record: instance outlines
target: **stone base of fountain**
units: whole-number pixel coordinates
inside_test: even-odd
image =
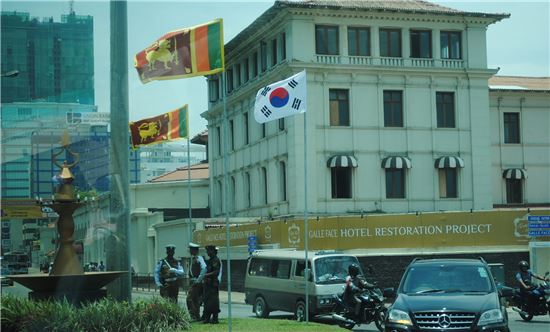
[[[29,298],[37,300],[61,300],[65,299],[70,303],[77,304],[96,301],[105,297],[107,293],[104,287],[115,279],[129,272],[123,271],[110,271],[108,272],[87,272],[83,274],[53,275],[38,274],[18,275],[10,275],[9,278],[18,283],[30,289]]]

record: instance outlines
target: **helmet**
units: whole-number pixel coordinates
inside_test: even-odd
[[[349,275],[353,276],[357,276],[359,273],[359,268],[357,264],[352,264],[348,266],[348,271]]]
[[[527,271],[529,268],[529,263],[526,261],[523,260],[518,263],[518,265],[519,269],[523,271]]]

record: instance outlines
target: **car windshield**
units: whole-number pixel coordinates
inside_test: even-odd
[[[347,275],[348,275],[348,266],[352,264],[357,264],[359,267],[359,263],[356,257],[352,256],[328,256],[330,257],[325,257],[315,260],[315,282],[318,284],[325,284],[344,283]]]
[[[450,265],[441,264],[429,266],[415,266],[410,268],[403,282],[402,293],[413,294],[455,293],[457,292],[476,293],[487,293],[493,290],[492,283],[490,279],[490,275],[485,267],[481,266],[465,265]]]

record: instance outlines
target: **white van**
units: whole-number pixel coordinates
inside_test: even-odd
[[[297,320],[305,320],[305,252],[294,250],[262,250],[254,252],[248,261],[245,277],[245,303],[253,305],[253,311],[257,317],[267,318],[271,311],[281,310],[294,313]],[[338,253],[332,251],[308,252],[309,268],[311,272],[308,284],[309,296],[309,308],[310,316],[329,313],[334,305],[333,295],[342,292],[347,274],[348,266],[353,263],[360,266],[358,260],[354,255]]]

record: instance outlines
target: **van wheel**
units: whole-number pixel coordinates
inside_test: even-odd
[[[269,310],[267,304],[262,296],[258,296],[255,301],[254,304],[254,312],[258,318],[267,318],[269,315]]]
[[[301,301],[299,301],[296,303],[295,312],[295,318],[296,320],[301,322],[306,320],[306,309],[305,302]]]

